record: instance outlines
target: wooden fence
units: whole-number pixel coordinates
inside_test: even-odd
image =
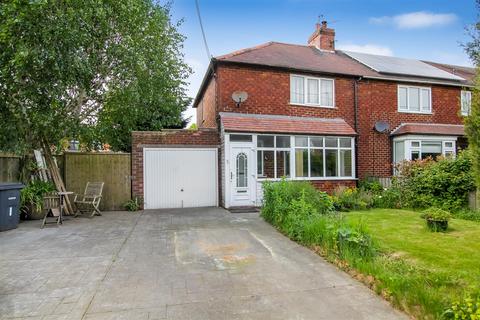
[[[125,202],[131,199],[131,157],[129,153],[96,153],[68,152],[64,154],[63,164],[65,185],[67,190],[82,194],[87,182],[104,182],[103,197],[100,206],[101,210],[124,210],[124,206]]]
[[[469,208],[472,210],[476,211],[480,211],[480,191],[478,190],[477,190],[469,193]]]
[[[0,182],[18,182],[20,179],[20,158],[14,155],[4,154],[0,153]]]

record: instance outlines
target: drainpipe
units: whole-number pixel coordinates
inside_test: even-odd
[[[360,78],[354,80],[354,129],[357,134],[357,135],[354,140],[355,142],[355,172],[357,179],[358,177],[358,137],[359,139],[358,130],[358,82],[362,80],[362,77],[358,77]],[[358,186],[358,179],[356,182],[357,188]]]

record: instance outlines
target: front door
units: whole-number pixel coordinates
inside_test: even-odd
[[[231,197],[231,206],[253,206],[255,201],[254,196],[254,184],[255,182],[253,168],[253,152],[251,147],[239,146],[232,146],[230,156],[230,175]]]

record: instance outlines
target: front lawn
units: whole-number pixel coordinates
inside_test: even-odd
[[[419,218],[420,213],[405,210],[383,209],[373,209],[369,211],[359,211],[346,213],[347,220],[352,223],[365,225],[381,253],[374,263],[357,261],[352,263],[353,267],[363,273],[371,275],[378,280],[379,284],[377,290],[383,290],[390,294],[392,301],[413,314],[425,316],[441,317],[444,309],[467,292],[477,294],[479,289],[480,281],[480,223],[456,219],[450,220],[449,229],[446,233],[435,233],[428,230],[423,219]]]

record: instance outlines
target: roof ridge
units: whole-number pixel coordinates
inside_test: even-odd
[[[231,52],[227,54],[215,57],[215,59],[225,59],[240,55],[248,52],[266,47],[267,47],[275,43],[276,42],[270,41],[269,42],[263,43],[259,45],[251,47],[245,48]]]
[[[448,67],[454,67],[468,69],[472,69],[472,71],[475,71],[476,68],[473,66],[469,66],[454,64],[445,63],[433,61],[425,60],[419,60],[421,61],[428,64],[436,64]]]

